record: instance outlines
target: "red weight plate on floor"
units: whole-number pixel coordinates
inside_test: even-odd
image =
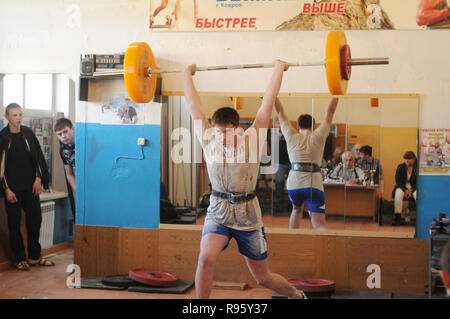
[[[295,279],[290,279],[289,282],[296,288],[305,292],[325,292],[334,291],[335,289],[335,284],[333,281],[325,279],[319,278],[293,278]]]
[[[171,273],[159,270],[149,269],[131,269],[129,273],[129,277],[133,280],[140,283],[151,286],[164,287],[172,287],[177,285],[178,281],[178,277]]]

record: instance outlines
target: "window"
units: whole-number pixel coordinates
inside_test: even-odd
[[[25,109],[52,111],[53,83],[53,74],[6,74],[3,79],[3,105],[4,107],[13,102],[18,104]]]
[[[70,106],[74,107],[75,101],[75,83],[65,74],[49,73],[45,74],[0,74],[0,109],[3,105],[3,111],[11,103],[18,103],[23,109],[23,116],[22,125],[29,127],[35,134],[40,144],[50,175],[50,185],[54,185],[59,189],[65,189],[65,182],[61,183],[61,171],[52,172],[54,162],[59,161],[58,148],[52,147],[56,144],[57,139],[53,131],[53,126],[55,119],[62,116],[69,117],[69,112]],[[0,115],[0,129],[8,124],[8,121]]]
[[[13,74],[9,75],[5,75],[3,79],[3,104],[5,107],[9,104],[14,102],[22,106],[23,104],[23,74]]]
[[[52,74],[25,74],[25,101],[24,108],[29,109],[52,110]]]

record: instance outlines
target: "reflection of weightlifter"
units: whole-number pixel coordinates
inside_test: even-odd
[[[203,229],[195,281],[197,298],[209,298],[211,290],[215,264],[221,251],[227,247],[232,237],[236,239],[239,251],[244,257],[250,271],[257,283],[278,293],[293,298],[302,299],[306,297],[294,287],[283,277],[270,271],[267,259],[267,246],[259,203],[254,190],[256,186],[260,163],[261,146],[265,141],[265,134],[260,134],[259,130],[266,133],[270,120],[274,101],[280,89],[283,73],[288,67],[286,63],[276,60],[274,72],[252,126],[239,137],[239,114],[232,108],[226,107],[218,109],[212,117],[213,127],[211,128],[201,108],[200,99],[194,85],[192,77],[195,73],[195,65],[188,66],[183,74],[184,92],[192,119],[194,123],[194,129],[205,154],[208,172],[212,186],[210,201]]]
[[[450,12],[449,5],[447,0],[421,0],[418,8],[416,20],[417,20],[417,24],[421,26],[426,25],[434,27],[439,27],[450,28]]]
[[[329,133],[333,118],[338,102],[338,98],[333,98],[328,107],[325,119],[316,130],[313,131],[314,121],[311,115],[305,114],[301,115],[298,120],[299,131],[297,131],[290,123],[278,98],[275,105],[283,134],[287,142],[289,158],[291,162],[291,169],[287,181],[287,188],[293,207],[290,222],[290,228],[299,228],[305,202],[310,213],[312,225],[316,229],[325,229],[325,201],[321,171],[319,166],[321,162],[323,155],[325,143]]]

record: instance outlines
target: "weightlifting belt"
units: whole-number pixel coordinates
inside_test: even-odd
[[[219,192],[213,189],[212,190],[211,195],[215,196],[219,198],[226,199],[229,203],[233,204],[237,204],[242,202],[246,202],[251,200],[257,196],[254,192],[246,193],[227,193]]]
[[[313,163],[292,163],[291,168],[291,170],[295,171],[306,172],[311,172],[309,173],[317,172],[321,172],[320,168],[317,164]]]

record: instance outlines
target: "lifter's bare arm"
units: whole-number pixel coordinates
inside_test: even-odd
[[[282,81],[283,74],[288,68],[288,63],[278,60],[274,60],[274,69],[272,77],[263,97],[262,104],[257,113],[255,118],[260,128],[268,128],[272,114],[272,109],[280,89]]]
[[[332,98],[332,99],[328,107],[327,112],[325,118],[325,122],[329,125],[331,125],[333,120],[333,117],[337,107],[339,99],[337,98]]]
[[[185,97],[188,104],[189,109],[191,117],[193,121],[198,120],[202,120],[206,119],[206,118],[201,108],[200,98],[194,84],[192,76],[195,74],[196,66],[195,64],[187,66],[182,74],[182,79],[184,90]]]
[[[276,98],[275,103],[275,108],[278,115],[278,117],[280,124],[288,119],[288,118],[285,113],[284,109],[279,99],[280,98]]]

